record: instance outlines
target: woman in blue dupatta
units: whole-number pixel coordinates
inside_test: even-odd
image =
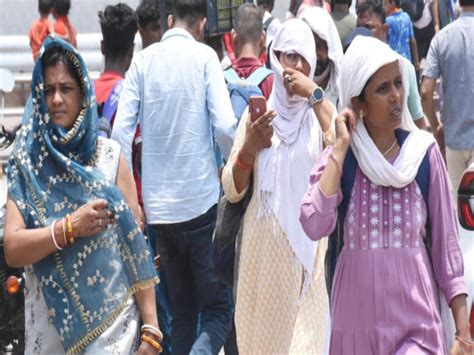
[[[154,286],[158,282],[151,257],[145,239],[135,218],[139,212],[134,182],[117,143],[98,136],[96,103],[92,84],[82,58],[70,44],[50,37],[44,42],[34,69],[30,97],[8,166],[8,194],[4,241],[6,261],[12,266],[25,268],[25,302],[26,354],[43,354],[75,353],[102,354],[111,353],[130,354],[138,349],[137,354],[155,354],[159,352],[161,339],[156,312]],[[141,342],[138,347],[139,316],[143,322]]]

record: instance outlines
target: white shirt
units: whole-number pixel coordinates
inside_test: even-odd
[[[422,16],[419,20],[413,23],[413,24],[416,28],[420,29],[424,28],[429,25],[432,20],[431,7],[432,0],[425,0],[424,5]]]
[[[219,177],[214,155],[212,129],[213,128],[221,151],[226,158],[232,147],[237,122],[234,115],[226,86],[216,53],[209,47],[194,40],[190,33],[183,29],[175,28],[167,31],[160,42],[152,45],[136,54],[127,75],[120,98],[111,138],[119,142],[131,168],[131,146],[137,124],[140,120],[142,139],[142,195],[148,224],[166,224],[188,221],[203,214],[218,201],[219,191]]]
[[[271,43],[276,35],[281,26],[281,22],[278,18],[274,18],[271,22],[266,31],[266,45],[267,53]],[[272,15],[267,11],[265,11],[264,15],[263,16],[263,25]]]

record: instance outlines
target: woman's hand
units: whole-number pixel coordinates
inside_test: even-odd
[[[317,86],[317,84],[313,82],[311,78],[308,77],[301,72],[290,68],[286,68],[283,73],[284,85],[286,89],[289,96],[297,95],[304,98],[308,98],[312,94],[314,90]]]
[[[346,108],[337,116],[335,125],[336,133],[336,141],[335,145],[336,145],[347,150],[351,142],[352,138],[352,130],[356,130],[356,121],[357,121],[355,113],[353,110]]]
[[[148,343],[144,341],[141,341],[139,348],[138,347],[136,355],[155,355],[161,353],[161,350],[159,353],[153,346]]]
[[[254,157],[256,156],[259,151],[263,148],[267,148],[271,146],[271,139],[273,135],[273,128],[271,122],[276,115],[276,113],[272,110],[270,110],[253,122],[249,118],[246,123],[246,128],[245,139],[242,151]]]
[[[108,205],[106,200],[98,199],[83,205],[73,213],[71,215],[71,221],[73,229],[73,233],[74,237],[90,237],[106,230],[109,224],[115,223],[114,214],[106,209]]]
[[[474,352],[474,345],[469,345],[458,339],[455,339],[451,349],[450,351],[450,355],[472,355]],[[470,339],[470,335],[469,333],[462,339],[466,339],[468,342]]]

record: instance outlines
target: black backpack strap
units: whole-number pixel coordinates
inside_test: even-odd
[[[338,208],[338,216],[335,230],[331,234],[328,239],[328,245],[325,257],[325,273],[327,290],[329,298],[331,297],[332,284],[336,266],[338,256],[342,249],[344,244],[344,223],[355,179],[357,163],[355,156],[351,148],[349,148],[346,155],[343,166],[343,173],[341,179],[341,186],[343,197],[342,201]]]

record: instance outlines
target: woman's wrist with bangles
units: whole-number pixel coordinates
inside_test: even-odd
[[[248,171],[252,170],[256,155],[243,148],[242,147],[237,154],[236,163],[237,165],[241,170]]]
[[[141,334],[140,338],[142,342],[145,342],[152,346],[153,348],[159,352],[161,352],[162,348],[161,343],[163,339],[163,335],[159,328],[155,326],[148,324],[144,324],[141,328]]]
[[[74,235],[74,231],[71,223],[69,213],[67,216],[59,220],[54,220],[51,225],[51,237],[54,245],[57,250],[63,250],[67,246],[74,244],[75,239]]]

